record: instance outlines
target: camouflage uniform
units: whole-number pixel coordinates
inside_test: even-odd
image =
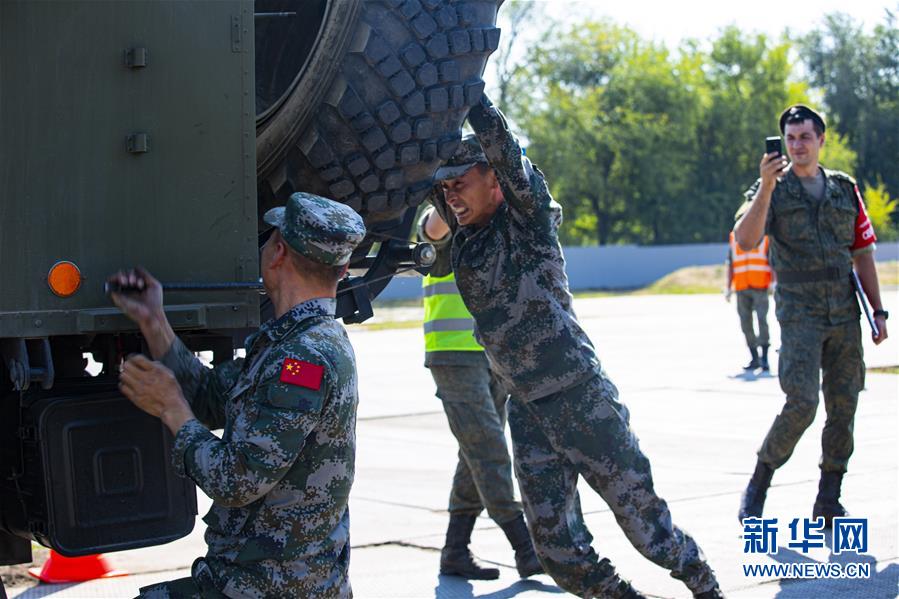
[[[450,428],[459,445],[459,457],[450,494],[448,510],[451,514],[479,515],[485,507],[491,518],[498,523],[509,522],[522,514],[521,504],[514,499],[511,460],[505,437],[508,392],[498,378],[491,373],[488,361],[483,351],[433,351],[426,353],[425,366],[430,369],[437,388],[436,395],[442,402]],[[433,243],[437,250],[437,258],[429,273],[435,276],[446,276],[451,272],[450,255],[451,236],[441,240],[431,240],[420,226],[418,236]]]
[[[143,597],[351,597],[348,573],[350,551],[348,498],[354,474],[357,379],[353,349],[343,327],[334,319],[336,299],[320,298],[300,303],[281,316],[266,323],[246,341],[247,356],[208,370],[177,338],[161,361],[174,372],[196,417],[183,425],[176,436],[172,459],[176,471],[192,479],[215,502],[206,517],[208,554],[194,563],[191,577],[141,589]],[[348,260],[353,247],[365,234],[359,215],[326,199],[295,193],[285,213],[266,214],[266,221],[278,227],[291,247],[301,246],[303,254],[334,265]],[[221,440],[209,430],[224,428]]]
[[[758,454],[760,461],[776,469],[789,459],[798,440],[814,419],[819,397],[819,372],[823,372],[824,403],[827,415],[822,440],[821,470],[845,473],[853,448],[853,425],[859,391],[864,387],[865,372],[859,321],[859,310],[850,276],[856,220],[859,210],[855,181],[844,173],[824,169],[825,191],[821,201],[809,196],[798,177],[791,170],[786,173],[773,192],[765,228],[770,238],[772,260],[778,279],[775,295],[776,315],[781,327],[781,349],[779,359],[779,380],[786,397],[785,406],[774,422]],[[757,181],[745,192],[746,202],[737,214],[738,218],[747,210],[761,183]],[[862,251],[873,251],[871,246]]]
[[[736,292],[737,304],[737,311],[740,319],[741,329],[749,347],[767,346],[769,342],[769,332],[767,318],[769,303],[767,290],[750,288]],[[753,319],[754,313],[758,321],[758,334],[756,334]]]
[[[647,558],[668,569],[696,594],[717,587],[714,575],[692,538],[673,525],[666,503],[654,493],[650,466],[629,426],[628,410],[618,402],[617,391],[601,368],[592,344],[575,317],[557,231],[561,220],[561,207],[551,198],[543,175],[526,159],[500,113],[485,98],[469,113],[469,120],[492,168],[496,172],[505,200],[484,228],[458,227],[441,196],[434,204],[456,231],[453,242],[453,266],[464,301],[476,320],[476,336],[485,348],[492,366],[511,389],[509,416],[517,475],[532,537],[545,569],[563,589],[583,597],[612,595],[619,580],[611,564],[594,553],[579,505],[576,483],[579,474],[605,499],[631,543]]]

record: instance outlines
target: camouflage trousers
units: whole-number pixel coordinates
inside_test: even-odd
[[[192,576],[152,585],[140,589],[139,599],[225,599],[225,595],[220,592],[214,585],[211,570],[203,558],[198,558],[192,565]]]
[[[431,365],[430,369],[451,430],[459,445],[458,462],[451,489],[448,509],[451,514],[466,515],[479,515],[485,507],[490,517],[497,523],[507,523],[522,514],[521,504],[514,499],[511,461],[505,435],[507,392],[486,366],[442,366]]]
[[[509,419],[512,436],[516,471],[531,535],[541,563],[560,587],[581,597],[604,597],[610,594],[617,577],[609,560],[600,558],[591,546],[592,536],[584,523],[576,484],[580,475],[599,494],[612,510],[619,525],[633,546],[648,559],[671,572],[671,576],[680,579],[695,593],[707,591],[716,585],[715,576],[695,541],[686,533],[674,525],[666,502],[655,493],[649,461],[640,450],[637,438],[630,427],[628,409],[619,402],[616,387],[600,374],[572,388],[528,403],[512,399],[509,406]]]
[[[786,395],[786,402],[781,412],[775,419],[758,453],[759,460],[775,468],[782,466],[790,457],[799,439],[814,419],[819,399],[819,373],[823,373],[823,390],[826,419],[822,437],[821,470],[845,472],[854,447],[853,428],[859,393],[864,386],[865,371],[859,321],[855,321],[833,326],[791,323],[781,323],[781,347],[779,359],[779,378],[781,387]]]
[[[737,310],[740,320],[742,330],[748,347],[753,348],[770,344],[767,317],[769,302],[767,290],[755,289],[747,289],[736,292],[737,304]],[[753,314],[757,315],[758,325],[758,334],[756,334],[753,319]]]

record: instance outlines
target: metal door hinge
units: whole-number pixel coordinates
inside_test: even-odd
[[[125,50],[124,55],[124,60],[127,67],[132,69],[143,68],[148,65],[148,49],[143,47],[133,47]]]

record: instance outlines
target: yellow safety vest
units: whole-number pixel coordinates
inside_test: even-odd
[[[465,306],[457,288],[454,273],[441,277],[428,275],[423,278],[425,352],[456,351],[483,351],[483,347],[475,341],[473,333],[474,323],[472,316]]]

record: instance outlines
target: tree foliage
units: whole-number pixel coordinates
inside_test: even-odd
[[[843,17],[828,17],[822,29],[802,39],[798,46],[786,36],[776,39],[743,33],[735,27],[726,28],[709,44],[687,41],[675,52],[639,36],[634,30],[606,20],[584,22],[560,31],[558,25],[529,47],[517,67],[506,66],[505,103],[500,104],[527,140],[527,154],[547,173],[552,193],[566,210],[561,239],[565,244],[620,243],[652,244],[720,241],[726,238],[744,190],[756,179],[766,137],[778,134],[777,117],[787,105],[821,96],[835,126],[830,128],[822,159],[824,165],[857,174],[864,181],[883,180],[887,195],[897,196],[890,183],[899,177],[899,151],[890,146],[899,135],[899,97],[895,24],[891,17],[869,37],[859,37]],[[853,102],[842,104],[848,83],[824,85],[835,68],[846,81],[864,80],[864,92]],[[858,123],[872,123],[875,116],[894,129],[858,132]],[[874,158],[871,140],[881,143],[893,155]],[[807,62],[800,65],[792,63],[799,55]],[[796,76],[808,71],[806,80]]]
[[[799,47],[813,85],[822,89],[831,129],[841,134],[858,157],[857,178],[870,185],[881,179],[890,195],[899,195],[899,54],[899,25],[893,12],[886,10],[884,22],[876,26],[872,33],[866,34],[859,23],[848,15],[839,13],[826,16],[823,28],[814,31],[800,40]]]

